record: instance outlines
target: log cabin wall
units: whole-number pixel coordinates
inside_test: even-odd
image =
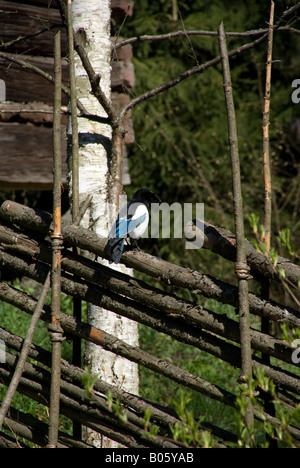
[[[5,101],[0,103],[0,190],[33,190],[46,191],[52,189],[52,121],[53,83],[29,69],[6,58],[3,54],[0,59],[0,82],[5,88]],[[62,34],[63,82],[68,87],[67,40],[66,34],[55,0],[34,0],[22,2],[0,0],[0,21],[1,25],[0,40],[0,52],[37,66],[48,74],[53,75],[53,44],[54,36],[59,28]],[[112,103],[117,108],[121,107],[130,99],[126,92],[134,86],[134,71],[132,61],[132,50],[130,44],[114,53],[112,63]],[[112,18],[119,16],[132,15],[132,3],[127,0],[112,0]],[[63,182],[66,187],[67,180],[67,146],[66,137],[67,117],[65,114],[62,118],[63,136],[62,146],[63,158]],[[126,129],[125,145],[131,143],[135,140],[130,113],[125,123]],[[131,184],[127,163],[126,149],[124,144],[123,185]],[[68,97],[62,92],[62,103],[67,111]]]

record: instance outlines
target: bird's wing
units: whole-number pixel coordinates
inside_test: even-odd
[[[109,238],[116,239],[126,238],[127,236],[145,220],[147,214],[143,214],[137,218],[131,218],[127,219],[126,217],[118,218],[112,227],[109,234]]]
[[[129,224],[128,225],[128,234],[130,235],[131,232],[139,226],[140,226],[142,222],[146,219],[146,213],[143,213],[142,215],[137,218],[132,218],[128,220]]]
[[[127,237],[129,220],[126,219],[128,218],[122,217],[124,218],[119,218],[116,220],[115,227],[115,235],[112,237],[119,238],[123,238]]]

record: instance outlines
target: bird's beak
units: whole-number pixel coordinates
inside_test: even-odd
[[[151,202],[154,203],[162,203],[160,199],[154,194],[153,194]]]

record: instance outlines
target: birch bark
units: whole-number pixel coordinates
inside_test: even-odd
[[[91,193],[93,197],[91,204],[82,221],[82,226],[91,227],[98,235],[108,237],[109,220],[116,215],[116,207],[108,204],[112,139],[112,130],[110,125],[90,121],[80,117],[78,121],[79,143],[79,205]],[[107,99],[111,100],[111,75],[110,4],[109,0],[73,0],[72,11],[73,26],[75,33],[79,31],[87,53],[95,72],[101,76],[100,85]],[[136,364],[108,352],[93,344],[89,343],[86,347],[85,354],[85,362],[90,366],[92,374],[97,374],[107,381],[132,393],[138,394],[138,369]],[[88,320],[90,324],[116,336],[134,346],[138,345],[138,329],[136,323],[111,312],[89,304],[88,309]],[[90,82],[77,54],[75,52],[75,68],[77,95],[84,106],[90,113],[105,117],[107,116],[97,99],[90,93]],[[113,446],[112,442],[102,438],[97,433],[89,433],[89,441],[97,446]],[[131,274],[131,271],[121,265],[116,267],[120,270]],[[70,191],[73,186],[70,182]]]

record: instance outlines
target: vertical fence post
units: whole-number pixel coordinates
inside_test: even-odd
[[[72,159],[71,157],[72,165],[72,221],[74,222],[79,212],[79,179],[78,156],[78,134],[77,111],[77,99],[75,75],[74,56],[74,42],[72,20],[72,1],[68,0],[67,16],[68,26],[68,54],[69,70],[70,92],[71,123],[72,135]]]
[[[60,320],[61,272],[61,250],[63,241],[61,231],[61,35],[60,31],[56,35],[54,41],[54,100],[53,123],[53,214],[54,224],[53,231],[51,235],[52,253],[51,288],[51,322],[49,326],[49,331],[52,348],[52,366],[51,373],[50,406],[48,441],[47,448],[56,448],[58,439],[59,414],[60,392],[61,360],[61,343],[63,339],[63,330],[60,325],[59,318]]]
[[[271,230],[272,208],[272,189],[271,172],[270,149],[269,133],[270,115],[271,81],[272,60],[273,42],[274,8],[274,2],[271,0],[269,21],[267,54],[266,65],[265,90],[263,109],[262,130],[263,128],[263,163],[264,185],[264,242],[265,242],[267,251],[270,252],[271,244]],[[264,278],[261,283],[261,295],[267,300],[269,300],[270,294],[270,278]],[[267,393],[264,397],[264,407],[267,412],[273,416],[275,416],[275,407],[271,397]],[[262,316],[261,323],[261,333],[270,334],[270,323],[268,318]],[[262,360],[265,365],[270,365],[270,356],[262,352]],[[269,437],[270,448],[277,448],[277,441]]]
[[[248,291],[249,268],[247,264],[244,230],[242,192],[241,188],[240,167],[235,112],[228,55],[226,41],[226,37],[223,23],[220,24],[219,31],[219,41],[222,60],[223,74],[223,81],[228,124],[228,130],[231,161],[233,189],[233,197],[234,217],[236,236],[236,258],[235,269],[238,280],[239,312],[240,339],[241,353],[241,367],[243,380],[252,375],[251,339],[250,334],[249,302]],[[245,423],[248,428],[253,424],[253,409],[251,401],[249,400],[245,416]]]
[[[269,136],[269,119],[270,107],[271,85],[272,52],[273,44],[273,33],[274,11],[274,3],[272,0],[271,2],[269,23],[268,38],[267,60],[266,65],[266,75],[265,90],[263,114],[263,161],[264,179],[265,191],[264,214],[264,219],[265,239],[267,250],[270,251],[271,227],[272,194],[271,185],[271,170],[270,159]]]
[[[74,61],[74,43],[72,19],[72,0],[68,0],[67,11],[67,19],[68,27],[67,31],[68,35],[68,58],[70,90],[71,128],[71,146],[72,190],[72,222],[75,223],[79,214],[79,181],[78,138],[77,105],[77,98]],[[81,339],[77,337],[73,337],[73,346],[72,363],[76,366],[81,367]],[[80,298],[73,298],[73,314],[76,319],[80,321],[82,316],[82,304]],[[73,420],[73,436],[81,439],[81,424]],[[74,248],[75,253],[80,253],[80,249]]]

